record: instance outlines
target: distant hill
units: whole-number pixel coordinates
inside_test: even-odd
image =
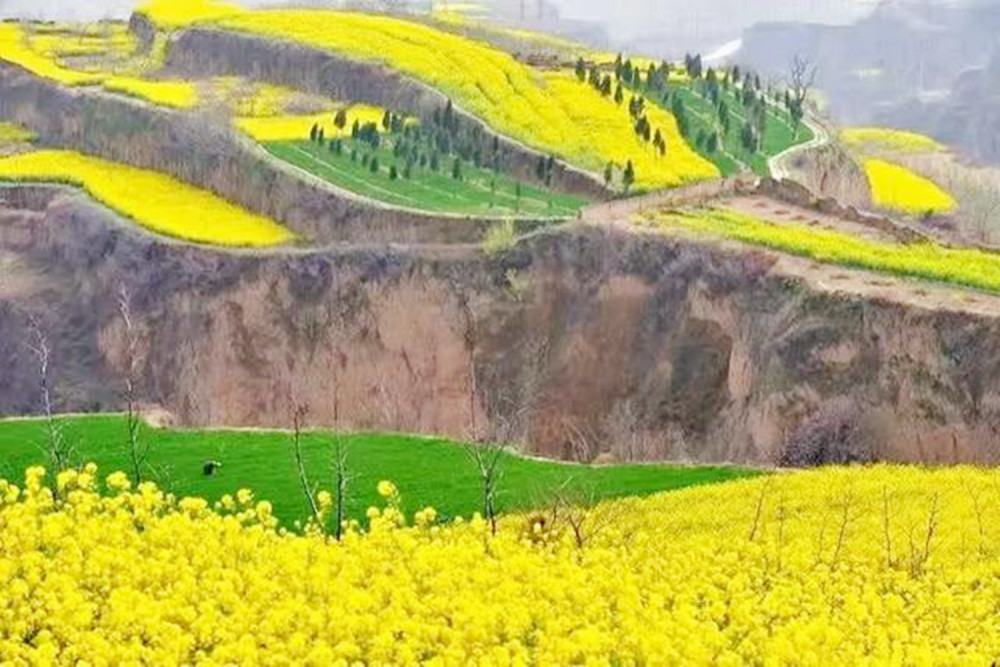
[[[882,3],[872,14],[849,26],[834,26],[804,23],[764,23],[747,30],[737,60],[779,78],[797,53],[819,64],[817,85],[829,103],[832,115],[843,124],[884,124],[922,131],[975,152],[978,157],[1000,158],[994,149],[983,151],[978,138],[970,138],[961,126],[967,118],[978,117],[977,107],[997,104],[989,98],[996,92],[986,82],[986,68],[994,54],[995,36],[1000,29],[1000,5],[980,2],[938,3],[893,0]]]

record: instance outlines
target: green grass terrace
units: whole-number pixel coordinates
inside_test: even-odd
[[[144,425],[139,436],[150,444],[149,478],[174,495],[201,497],[214,502],[245,487],[274,504],[275,514],[285,527],[310,516],[294,462],[291,434],[276,431],[152,429]],[[376,489],[379,480],[390,480],[398,486],[407,515],[432,505],[443,518],[470,517],[481,508],[481,487],[477,468],[465,446],[449,440],[408,435],[367,433],[339,435],[350,472],[347,515],[362,520],[367,508],[381,504]],[[498,511],[507,512],[543,507],[551,503],[557,489],[567,489],[590,501],[626,496],[643,496],[694,485],[725,481],[759,473],[745,468],[721,466],[634,465],[589,466],[531,459],[504,453],[498,493]],[[73,452],[73,465],[96,462],[102,481],[113,471],[128,469],[126,420],[122,414],[58,418],[57,422]],[[40,419],[0,419],[0,477],[20,483],[28,466],[45,464],[46,422]],[[335,434],[318,431],[302,435],[303,456],[309,479],[323,489],[332,490],[331,465]],[[208,460],[223,464],[215,476],[206,476],[203,469]]]

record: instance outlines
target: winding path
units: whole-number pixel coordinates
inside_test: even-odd
[[[830,134],[823,125],[808,118],[804,118],[803,123],[813,132],[813,137],[809,141],[791,146],[768,160],[768,167],[772,177],[777,180],[791,179],[792,171],[790,167],[792,158],[798,153],[819,148],[830,143]]]

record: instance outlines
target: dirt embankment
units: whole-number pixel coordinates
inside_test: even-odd
[[[327,251],[279,256],[224,253],[164,242],[136,233],[76,195],[11,199],[0,211],[0,269],[7,291],[0,295],[0,413],[22,412],[39,406],[33,365],[23,346],[25,311],[38,313],[56,344],[54,369],[60,409],[113,407],[120,376],[122,329],[114,313],[117,285],[127,281],[141,334],[143,397],[166,407],[187,425],[282,426],[288,422],[290,396],[309,404],[317,421],[357,429],[391,429],[521,441],[534,453],[587,460],[607,451],[622,459],[775,462],[793,445],[834,443],[846,433],[863,435],[887,459],[933,461],[998,461],[1000,452],[1000,299],[979,295],[965,304],[944,287],[893,285],[893,280],[861,273],[874,285],[865,296],[840,291],[836,267],[811,275],[811,264],[729,244],[718,245],[604,227],[578,226],[538,236],[503,259],[487,259],[473,250]]]
[[[363,102],[414,115],[429,125],[434,111],[441,111],[449,99],[436,89],[382,66],[355,61],[321,50],[296,44],[220,30],[198,28],[184,31],[171,41],[167,56],[167,71],[183,76],[234,75],[280,84],[345,102]],[[492,150],[494,139],[498,142],[502,163],[519,178],[530,181],[534,179],[538,160],[542,154],[493,131],[474,116],[459,110],[458,115],[466,122],[481,128],[480,139],[484,153]],[[553,172],[552,187],[557,191],[579,194],[597,199],[607,199],[610,193],[598,177],[557,161]]]
[[[263,151],[233,132],[222,119],[195,113],[178,113],[92,89],[66,88],[30,74],[16,66],[0,63],[0,119],[18,123],[36,132],[46,145],[78,150],[139,167],[158,170],[214,192],[253,211],[270,216],[317,244],[336,242],[369,243],[465,243],[478,241],[493,222],[484,219],[454,218],[389,209],[309,180],[262,155]]]

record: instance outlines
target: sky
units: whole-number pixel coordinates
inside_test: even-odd
[[[846,20],[857,13],[857,8],[869,6],[874,0],[698,0],[618,0],[611,2],[604,0],[548,0],[558,5],[565,16],[606,22],[610,25],[637,28],[651,19],[665,21],[672,17],[676,20],[695,23],[717,23],[723,15],[727,24],[734,19],[744,22],[774,17],[793,18],[814,17],[814,20]],[[91,19],[111,15],[125,16],[133,5],[133,0],[0,0],[0,14],[53,15]]]
[[[616,36],[626,33],[641,32],[650,25],[675,24],[685,31],[697,33],[714,33],[724,29],[738,33],[742,28],[759,21],[780,20],[798,20],[828,23],[842,23],[854,20],[873,8],[878,0],[616,0],[612,3],[605,0],[549,0],[560,7],[561,14],[568,18],[603,21]]]
[[[797,20],[828,23],[849,23],[869,11],[881,0],[614,0],[544,0],[558,6],[563,17],[603,23],[614,42],[648,39],[681,39],[697,41],[702,48],[708,48],[739,37],[743,29],[759,21],[780,20]],[[18,15],[30,18],[58,18],[74,20],[92,20],[108,17],[126,17],[136,0],[0,0],[0,16]],[[955,0],[907,0],[914,1],[946,2]],[[536,0],[524,0],[529,9]],[[495,2],[516,2],[520,0],[491,0]],[[967,2],[984,0],[957,0]]]

